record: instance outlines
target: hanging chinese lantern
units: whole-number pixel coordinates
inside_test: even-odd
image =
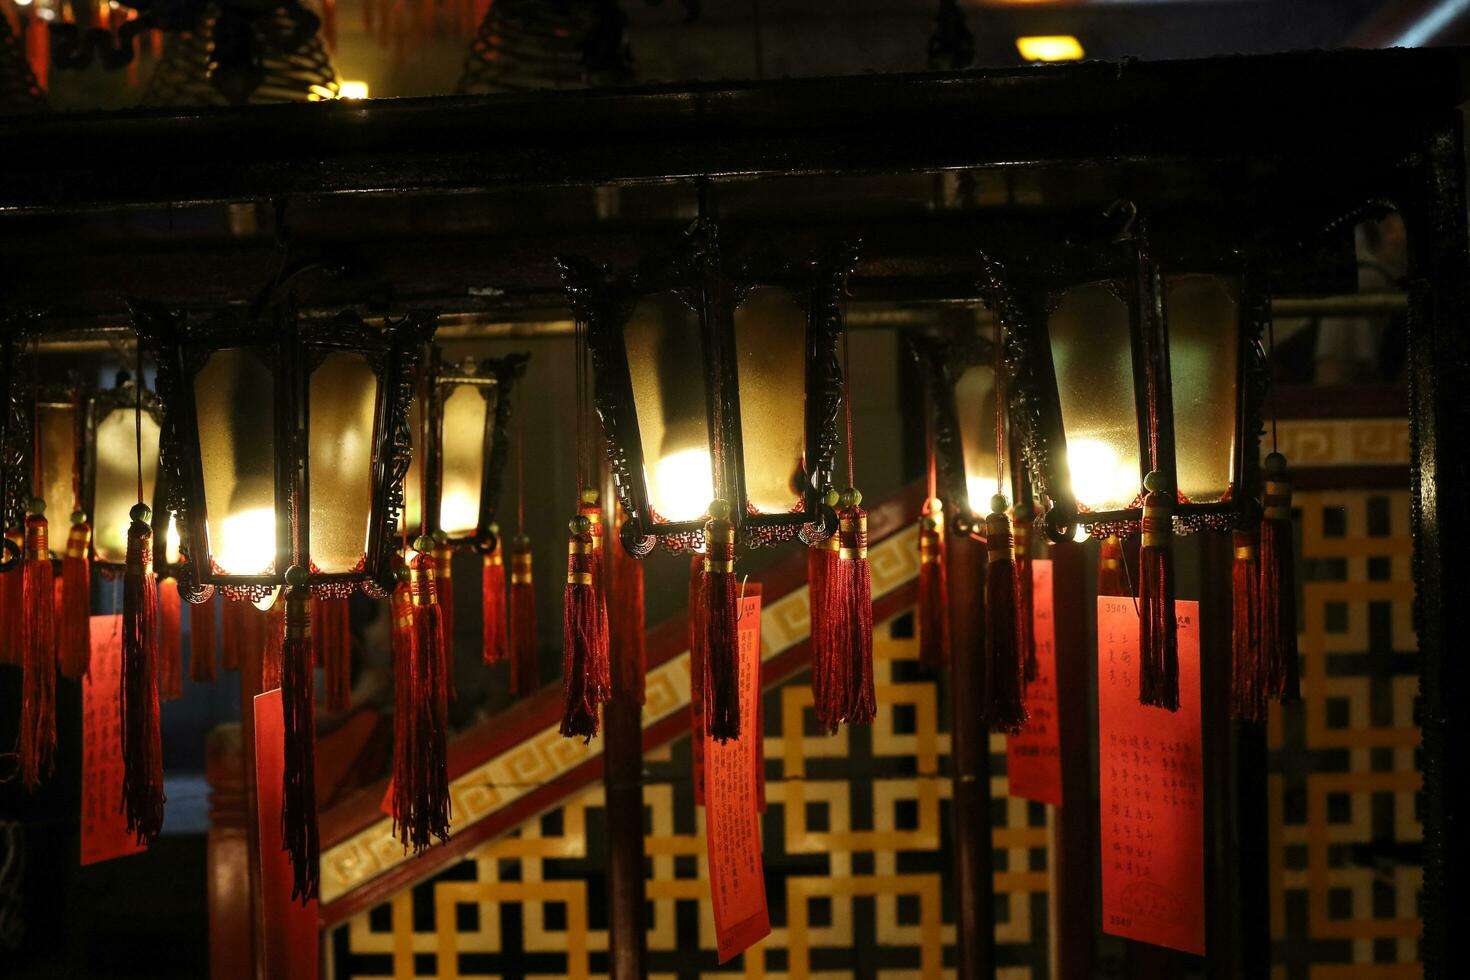
[[[694,688],[704,692],[705,732],[718,740],[736,737],[739,731],[735,637],[738,552],[781,543],[798,536],[811,545],[839,533],[839,518],[825,497],[836,494],[833,472],[843,388],[837,351],[843,328],[839,304],[839,287],[856,259],[850,246],[821,262],[791,262],[764,250],[725,255],[715,221],[702,215],[671,251],[649,255],[635,270],[616,276],[583,259],[562,258],[563,277],[576,318],[583,324],[596,377],[592,397],[606,437],[612,484],[622,508],[619,541],[632,556],[645,557],[659,544],[669,551],[703,553],[691,616],[695,647],[705,650],[704,678],[694,677]],[[866,570],[865,539],[855,490],[845,500],[851,511],[851,541],[841,542],[846,560]],[[862,622],[837,623],[861,647]],[[862,609],[848,611],[853,620],[872,610],[865,594]]]
[[[1056,540],[1084,531],[1104,541],[1103,562],[1117,564],[1123,556],[1114,539],[1141,534],[1141,558],[1135,574],[1141,617],[1140,697],[1143,703],[1173,709],[1179,705],[1176,626],[1173,610],[1172,538],[1176,531],[1207,529],[1251,535],[1261,519],[1259,441],[1264,376],[1260,337],[1269,307],[1257,275],[1239,252],[1224,247],[1215,255],[1176,255],[1152,246],[1146,221],[1126,202],[1111,210],[1107,240],[1092,246],[1074,243],[1050,261],[986,259],[986,279],[1008,333],[1006,363],[1015,380],[1010,409],[1038,490],[1050,500],[1047,531]],[[1236,713],[1254,717],[1267,692],[1280,697],[1285,687],[1269,678],[1285,672],[1265,664],[1257,627],[1250,622],[1250,602],[1267,603],[1261,573],[1247,566],[1235,576],[1242,586],[1255,582],[1254,596],[1237,594],[1237,660],[1251,680]],[[1237,561],[1257,561],[1248,541],[1237,543]]]
[[[192,323],[183,315],[147,308],[138,310],[139,334],[159,359],[158,383],[167,411],[163,435],[167,505],[182,529],[188,559],[178,579],[185,598],[196,602],[216,590],[232,601],[267,603],[284,590],[280,666],[286,749],[283,824],[295,874],[294,892],[303,902],[316,896],[319,850],[314,802],[314,705],[309,603],[313,596],[342,597],[360,588],[382,599],[391,594],[403,478],[409,464],[408,401],[418,351],[432,333],[435,317],[415,313],[376,327],[347,312],[329,320],[301,320],[286,301],[275,299],[257,315],[222,314],[206,322]],[[442,698],[416,691],[413,698],[430,714],[429,741],[414,745],[416,770],[430,774],[444,767]],[[431,609],[435,600],[432,557],[421,552],[414,557],[415,602]],[[409,797],[415,811],[441,808],[441,801]],[[398,824],[413,823],[413,814],[394,813]],[[424,649],[427,663],[442,656],[442,650]]]
[[[927,421],[930,487],[921,526],[921,622],[933,632],[948,602],[936,583],[941,580],[943,535],[972,537],[987,547],[985,660],[987,703],[982,711],[993,731],[1013,731],[1024,722],[1023,684],[1036,670],[1031,624],[1030,535],[1036,512],[1018,453],[1014,452],[1005,394],[1005,375],[996,338],[971,332],[947,338],[911,337],[910,348],[923,369],[928,405]],[[929,590],[923,589],[926,571]]]
[[[405,524],[411,528],[425,523],[436,541],[435,555],[447,635],[452,636],[452,593],[449,586],[450,562],[457,551],[474,550],[482,556],[483,658],[487,664],[503,661],[508,651],[506,608],[505,552],[497,520],[505,473],[511,452],[508,428],[512,414],[512,396],[517,381],[523,376],[529,356],[524,354],[447,364],[440,349],[434,346],[426,359],[423,383],[418,386],[428,405],[427,417],[420,421],[418,399],[414,406],[415,456],[405,483]],[[421,451],[416,442],[420,433],[427,437]],[[427,521],[423,521],[423,500],[427,500]]]

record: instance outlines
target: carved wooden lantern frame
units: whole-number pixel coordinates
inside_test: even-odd
[[[391,564],[412,448],[408,411],[418,354],[431,338],[437,315],[418,311],[375,327],[349,311],[327,319],[301,320],[287,303],[272,303],[257,315],[228,312],[194,323],[184,314],[150,307],[134,309],[140,339],[154,352],[158,363],[158,388],[165,407],[160,483],[167,488],[165,508],[177,516],[187,562],[179,586],[190,601],[204,601],[216,587],[229,598],[262,601],[285,583],[286,568],[296,564],[307,570],[306,584],[319,596],[344,596],[359,588],[379,598],[391,594]],[[268,562],[243,573],[224,569],[212,545],[203,451],[221,451],[214,443],[222,434],[200,429],[197,389],[202,372],[222,351],[238,358],[239,378],[271,379],[270,403],[256,402],[260,425],[269,431],[273,467],[268,494],[256,493],[272,507],[274,534]],[[355,457],[366,467],[368,513],[361,515],[364,539],[361,558],[352,566],[319,567],[312,553],[311,453],[312,381],[327,364],[350,367],[360,381],[373,382],[371,444],[357,448]],[[341,518],[340,507],[332,505],[331,518]]]
[[[621,542],[632,555],[643,557],[659,544],[671,552],[703,548],[707,512],[694,519],[665,519],[653,507],[626,332],[640,302],[667,293],[691,313],[700,335],[702,363],[689,365],[689,370],[702,370],[713,497],[728,502],[740,546],[755,548],[800,538],[808,544],[827,539],[837,528],[835,512],[823,499],[832,486],[844,381],[837,349],[844,329],[841,296],[843,284],[857,262],[857,244],[842,244],[818,261],[790,261],[765,244],[723,249],[715,221],[701,216],[671,249],[650,254],[632,271],[618,275],[583,258],[559,257],[565,288],[576,318],[584,324],[595,375],[593,400],[604,431],[613,486],[627,516],[621,527]],[[745,464],[735,312],[759,291],[776,290],[797,304],[804,318],[804,406],[801,419],[801,460],[791,486],[793,506],[783,513],[757,509],[751,502]]]
[[[983,256],[982,291],[1004,328],[1008,413],[1034,486],[1049,503],[1045,525],[1053,541],[1072,537],[1078,525],[1095,537],[1136,534],[1142,519],[1142,479],[1152,469],[1158,469],[1176,500],[1172,515],[1177,530],[1229,530],[1252,523],[1259,515],[1261,410],[1266,386],[1266,364],[1261,339],[1271,311],[1264,277],[1242,250],[1226,245],[1186,252],[1152,247],[1145,224],[1130,204],[1113,210],[1123,226],[1102,245],[1062,245],[1045,255],[1000,261],[994,253]],[[1069,461],[1079,458],[1069,441],[1058,377],[1057,316],[1069,298],[1088,290],[1113,297],[1126,321],[1126,351],[1092,330],[1072,356],[1125,358],[1129,368],[1139,468],[1131,499],[1095,509],[1077,497]],[[1179,489],[1176,426],[1179,404],[1172,380],[1177,356],[1171,356],[1170,289],[1177,283],[1208,278],[1233,297],[1235,338],[1225,349],[1234,355],[1229,482],[1217,492],[1194,500]],[[1183,334],[1184,317],[1176,315],[1175,336]]]
[[[429,368],[427,384],[428,442],[421,457],[431,469],[426,501],[420,501],[436,519],[429,522],[430,529],[447,531],[446,543],[455,548],[471,547],[488,552],[494,550],[498,542],[495,526],[511,449],[509,427],[513,414],[513,395],[518,381],[523,377],[530,355],[522,352],[478,360],[470,359],[451,364],[444,361],[442,349],[433,345],[426,358]],[[460,521],[455,528],[442,528],[446,454],[455,440],[473,440],[479,438],[482,454],[476,515],[472,527],[464,534],[468,522]],[[452,397],[466,389],[476,391],[487,403],[481,431],[446,431],[446,407]],[[407,487],[406,493],[419,493],[418,487]]]
[[[164,545],[169,520],[162,476],[161,451],[164,417],[162,401],[154,391],[143,387],[126,372],[120,372],[113,387],[90,392],[86,397],[82,420],[80,468],[81,503],[93,527],[89,548],[92,565],[106,575],[120,575],[125,567],[126,531],[129,522],[127,506],[118,513],[98,513],[98,482],[119,479],[118,475],[99,474],[99,430],[110,417],[120,417],[125,423],[125,440],[130,464],[136,452],[135,412],[139,410],[159,429],[159,455],[155,456],[155,472],[153,493],[147,502],[152,510],[152,533],[155,544],[154,567],[160,577],[172,573],[172,566],[167,562]],[[122,537],[115,547],[98,546],[103,521],[113,522],[122,528]],[[128,489],[136,485],[135,465],[122,478]],[[184,530],[175,524],[181,537]]]

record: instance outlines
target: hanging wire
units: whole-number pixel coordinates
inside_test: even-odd
[[[1005,456],[1004,421],[1004,402],[1005,396],[1003,346],[1003,325],[997,320],[995,340],[994,386],[996,403],[995,420],[997,479],[996,484],[996,494],[1001,495],[1004,491]]]
[[[845,416],[846,440],[846,448],[848,467],[848,488],[855,488],[855,477],[853,441],[852,409],[850,391],[851,380],[849,335],[844,329],[843,336],[843,371],[842,394]]]
[[[1270,396],[1272,412],[1271,429],[1272,453],[1278,452],[1277,439],[1278,434],[1277,427],[1279,413],[1276,403],[1276,383],[1275,374],[1276,364],[1274,358],[1275,353],[1274,334],[1274,317],[1267,317],[1268,349],[1268,369],[1270,373],[1267,382],[1270,387]]]
[[[143,380],[143,346],[140,342],[137,346],[137,375],[134,381],[135,393],[135,441],[138,503],[144,503],[144,491],[142,461],[141,421],[142,408],[141,403]]]

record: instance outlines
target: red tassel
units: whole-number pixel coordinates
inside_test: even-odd
[[[453,548],[436,537],[434,549],[437,603],[444,636],[445,664],[445,681],[448,698],[456,698],[454,652],[454,600],[452,582],[452,566]],[[444,532],[436,532],[439,536]]]
[[[150,844],[162,828],[164,801],[157,681],[158,654],[156,625],[157,601],[151,549],[150,508],[140,503],[131,508],[124,579],[123,662],[121,708],[121,729],[124,765],[123,784],[123,805],[128,829],[141,844]]]
[[[348,599],[344,597],[312,598],[312,650],[314,661],[322,667],[327,710],[335,712],[345,711],[351,706],[351,637]]]
[[[266,692],[282,685],[284,629],[284,600],[278,596],[270,608],[263,612],[251,605],[248,614],[248,619],[252,626],[251,638],[260,651],[260,689]]]
[[[688,590],[688,622],[690,649],[690,682],[691,746],[695,803],[698,807],[704,805],[703,765],[704,751],[707,662],[706,651],[708,632],[704,599],[704,554],[694,551],[691,555],[690,576]]]
[[[577,516],[586,517],[590,524],[591,551],[588,556],[593,594],[596,605],[595,625],[596,629],[596,656],[610,664],[610,634],[607,607],[603,517],[598,491],[588,489],[583,491]]]
[[[505,572],[501,545],[497,536],[494,549],[484,555],[482,574],[483,661],[487,666],[501,662],[508,656],[506,593]]]
[[[840,535],[835,533],[828,538],[811,546],[808,551],[808,572],[811,633],[811,677],[814,715],[820,730],[834,735],[844,717],[851,663],[841,639],[840,627],[843,603],[837,592]]]
[[[182,697],[182,607],[176,579],[167,576],[158,583],[159,615],[158,619],[159,641],[159,698],[164,701],[176,700]]]
[[[1292,488],[1286,473],[1286,460],[1281,454],[1272,452],[1265,460],[1266,477],[1260,538],[1260,644],[1270,672],[1268,694],[1286,703],[1299,700],[1299,663],[1297,643],[1296,589],[1291,504]]]
[[[596,562],[592,523],[585,515],[580,514],[571,521],[568,548],[568,568],[564,593],[563,687],[564,709],[559,732],[565,737],[581,737],[588,741],[598,732],[600,706],[609,699],[611,682],[604,625],[601,619],[593,569]]]
[[[217,603],[212,593],[203,603],[191,604],[189,619],[191,639],[190,662],[190,677],[197,682],[212,682],[216,675],[215,653],[216,627],[215,619]]]
[[[0,597],[0,612],[6,625],[20,623],[23,618],[23,561],[17,560],[10,570],[0,574],[0,589],[4,590]],[[12,627],[0,630],[0,663],[21,666],[24,660],[21,629]],[[23,556],[24,535],[20,529],[13,529],[6,534],[15,546],[15,554]]]
[[[1110,535],[1101,542],[1098,578],[1098,596],[1131,596],[1132,592],[1125,584],[1124,551],[1120,538],[1115,535]]]
[[[285,607],[282,615],[281,682],[284,723],[284,747],[282,827],[283,847],[290,859],[293,871],[293,897],[305,905],[318,896],[320,848],[315,789],[315,713],[310,594],[305,584],[306,570],[294,565],[286,571],[287,593],[276,605]]]
[[[1028,685],[1037,679],[1039,671],[1034,635],[1034,613],[1032,571],[1029,541],[1035,511],[1029,503],[1021,503],[1015,509],[1015,520],[1013,530],[1013,544],[1016,585],[1016,634],[1019,659],[1023,668],[1023,680]]]
[[[607,546],[606,554],[610,567],[609,597],[610,657],[616,665],[615,678],[618,691],[642,705],[645,701],[646,664],[644,583],[642,563],[615,540]],[[625,517],[619,508],[620,517]]]
[[[89,554],[92,530],[80,511],[73,518],[62,563],[62,605],[58,630],[58,656],[63,677],[78,679],[89,673],[91,649],[90,627],[91,599]]]
[[[834,576],[837,584],[833,590],[840,605],[836,631],[844,649],[848,665],[843,719],[849,724],[871,724],[876,716],[876,702],[873,673],[871,575],[867,555],[867,514],[860,508],[861,494],[850,487],[844,494],[839,513],[839,551]]]
[[[437,600],[431,540],[421,537],[415,544],[416,553],[410,561],[407,587],[411,601],[411,641],[406,671],[399,664],[399,712],[395,712],[394,833],[403,844],[417,852],[429,847],[435,838],[447,841],[450,813],[447,767],[447,711],[446,662],[443,625]],[[400,612],[395,615],[395,635],[399,627]]]
[[[1240,720],[1258,722],[1265,718],[1267,689],[1270,680],[1260,643],[1259,572],[1257,557],[1257,536],[1254,532],[1234,531],[1233,535],[1232,588],[1232,716]]]
[[[43,514],[44,504],[38,498],[31,500],[31,512],[26,519],[23,557],[22,584],[23,615],[21,623],[23,666],[21,726],[19,742],[20,777],[28,790],[34,790],[52,767],[56,740],[55,711],[56,661],[56,638],[54,616],[54,576],[48,548],[48,524]]]
[[[934,673],[943,670],[948,661],[950,640],[949,629],[945,534],[943,507],[939,498],[930,498],[926,501],[919,531],[920,568],[919,572],[918,627],[921,665]]]
[[[1170,494],[1164,492],[1160,473],[1150,472],[1145,482],[1147,492],[1143,504],[1140,580],[1141,627],[1140,636],[1140,702],[1173,711],[1179,708],[1178,658],[1172,558],[1172,502]]]
[[[536,692],[540,685],[538,657],[539,647],[537,639],[535,597],[533,578],[533,557],[528,538],[519,535],[514,544],[511,559],[510,616],[510,638],[512,658],[511,683],[513,692],[521,698]]]
[[[222,632],[221,641],[221,665],[224,670],[239,670],[242,649],[246,647],[249,641],[249,628],[248,624],[249,604],[241,601],[225,600],[221,607]]]
[[[706,643],[705,733],[708,737],[723,742],[739,737],[740,723],[739,703],[738,610],[737,582],[734,567],[734,525],[728,520],[729,510],[727,502],[716,500],[710,506],[711,518],[704,527],[707,549],[704,561],[704,580],[702,593]]]
[[[1013,540],[1010,518],[1005,512],[1005,498],[998,495],[992,499],[992,511],[986,519],[988,563],[986,578],[987,715],[991,731],[1015,733],[1025,723],[1027,716],[1024,704],[1024,665],[1018,640],[1017,576],[1013,552]]]

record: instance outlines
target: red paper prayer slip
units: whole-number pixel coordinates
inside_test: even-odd
[[[1007,738],[1007,771],[1010,796],[1056,805],[1062,805],[1062,788],[1059,739],[1056,714],[1057,686],[1053,612],[1054,608],[1052,562],[1048,560],[1031,560],[1033,595],[1033,629],[1038,670],[1036,679],[1026,685],[1025,698],[1028,720],[1019,733]]]
[[[83,738],[80,864],[88,865],[141,852],[146,849],[127,828],[125,815],[122,810],[124,766],[121,735],[120,690],[122,667],[122,614],[91,616],[91,672],[83,681]]]
[[[315,980],[318,976],[318,903],[314,899],[304,906],[292,897],[293,875],[288,854],[283,849],[282,818],[284,762],[284,724],[281,689],[276,688],[254,697],[255,766],[257,785],[259,847],[260,851],[262,920],[264,927],[265,975],[273,980]]]
[[[764,736],[757,725],[761,659],[760,624],[761,596],[757,585],[747,586],[741,604],[738,638],[740,683],[740,737],[722,744],[710,739],[705,746],[706,831],[710,880],[719,960],[722,964],[766,937],[771,932],[764,881],[756,771],[758,762],[757,741]]]
[[[1104,932],[1202,956],[1205,950],[1204,846],[1199,611],[1198,601],[1177,601],[1180,708],[1175,712],[1139,704],[1139,618],[1132,598],[1103,596],[1098,599],[1099,770],[1103,922]]]

